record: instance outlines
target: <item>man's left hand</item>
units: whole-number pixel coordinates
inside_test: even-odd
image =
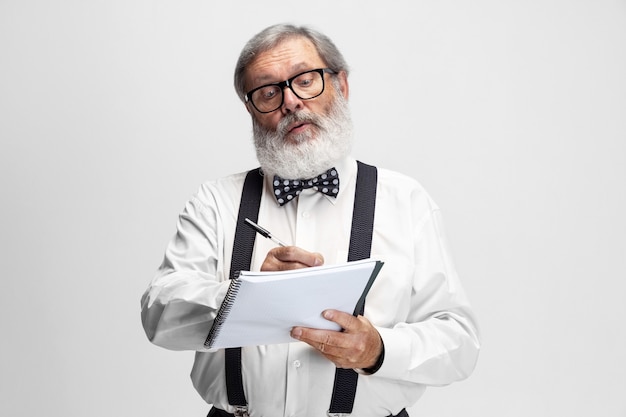
[[[322,313],[323,317],[338,324],[344,331],[323,330],[301,327],[294,327],[291,332],[291,336],[308,344],[318,351],[340,368],[370,368],[376,363],[383,349],[383,344],[378,332],[370,322],[364,316],[357,316],[336,310],[329,309]]]

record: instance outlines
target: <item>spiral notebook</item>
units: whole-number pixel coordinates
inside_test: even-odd
[[[291,327],[300,326],[322,329],[341,330],[336,323],[325,320],[320,314],[326,309],[337,309],[351,314],[364,303],[368,292],[384,263],[377,260],[367,259],[335,265],[326,265],[295,270],[275,272],[261,272],[241,271],[236,278],[232,279],[228,290],[204,344],[206,348],[211,349],[296,342],[290,335]]]

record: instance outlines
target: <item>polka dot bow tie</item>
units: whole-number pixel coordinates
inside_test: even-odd
[[[336,168],[332,168],[316,177],[309,179],[301,179],[295,180],[283,179],[274,175],[273,187],[275,196],[279,204],[282,206],[295,198],[305,189],[312,188],[322,193],[333,197],[337,196],[339,189],[339,178]]]

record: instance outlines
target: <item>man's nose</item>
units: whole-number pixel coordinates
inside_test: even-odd
[[[301,109],[303,105],[302,100],[297,96],[295,94],[290,87],[285,87],[283,90],[284,97],[283,98],[283,103],[281,109],[282,113],[285,114],[293,112]]]

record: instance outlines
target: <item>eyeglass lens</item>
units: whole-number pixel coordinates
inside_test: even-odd
[[[321,94],[324,88],[324,82],[322,74],[317,71],[309,71],[295,77],[288,85],[299,99],[311,99]],[[269,112],[277,109],[282,105],[284,91],[282,86],[278,85],[268,85],[254,91],[251,96],[251,100],[257,109],[262,112]]]

